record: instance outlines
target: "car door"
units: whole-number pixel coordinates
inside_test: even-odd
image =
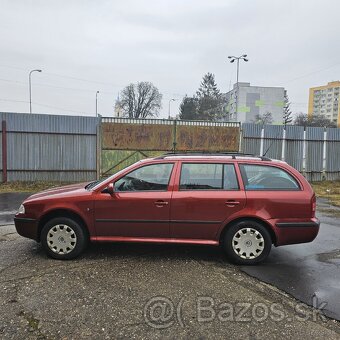
[[[112,196],[104,191],[97,196],[95,203],[95,219],[97,238],[103,240],[117,239],[117,237],[122,237],[165,238],[169,238],[169,223],[172,191],[171,178],[173,173],[174,163],[157,163],[153,164],[144,165],[132,171],[115,181],[114,185],[115,191]]]
[[[231,215],[236,213],[244,208],[246,201],[245,193],[239,189],[239,185],[236,174],[235,168],[233,163],[226,164],[222,163],[182,162],[180,166],[180,172],[176,177],[176,183],[172,197],[170,231],[171,237],[183,239],[195,239],[212,240],[216,241],[216,237],[224,221]]]

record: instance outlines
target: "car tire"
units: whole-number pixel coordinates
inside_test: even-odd
[[[88,236],[85,228],[73,219],[65,217],[59,217],[49,220],[43,227],[41,234],[41,243],[47,255],[53,258],[61,260],[68,260],[73,259],[80,255],[86,247],[88,242]]]
[[[236,264],[251,265],[261,262],[266,259],[270,252],[272,244],[272,239],[267,229],[260,223],[250,220],[243,220],[228,227],[224,236],[224,241],[223,245],[228,257],[230,261]]]

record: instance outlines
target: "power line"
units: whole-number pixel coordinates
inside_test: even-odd
[[[122,87],[119,85],[108,82],[105,82],[80,78],[67,75],[60,74],[47,72],[44,71],[44,74],[63,78],[75,80],[85,82],[91,83],[108,85],[114,87]],[[27,72],[27,69],[17,67],[6,65],[0,65],[0,67],[6,68],[15,69],[22,71]]]
[[[68,90],[88,92],[92,92],[95,90],[86,89],[74,88],[59,86],[49,84],[41,83],[35,83],[34,85],[36,86],[54,88]],[[14,83],[18,84],[22,86],[27,86],[27,84],[25,82],[12,80],[0,78],[0,81]],[[115,95],[115,92],[103,91],[100,92],[103,93],[112,95]]]
[[[48,84],[36,82],[34,85],[36,86],[53,88],[65,90],[77,91],[84,92],[88,92],[88,93],[96,91],[95,89],[84,89],[67,87],[59,86]],[[0,81],[6,82],[13,83],[23,86],[28,86],[25,82],[13,80],[8,79],[0,78]],[[172,97],[184,97],[185,95],[177,93],[173,93],[167,92],[162,91],[162,93]],[[106,94],[114,96],[117,94],[117,91],[111,91],[113,92],[103,90],[99,91],[103,94]]]
[[[2,99],[0,99],[0,101],[11,102],[27,103],[30,103],[28,101],[16,100]]]
[[[304,78],[309,76],[326,70],[334,67],[340,64],[340,62],[336,62],[338,63],[332,64],[324,68],[316,70],[311,72],[297,77],[289,80],[284,83],[286,83],[294,81],[299,79]]]
[[[115,84],[114,84],[110,82],[106,82],[95,80],[93,80],[82,78],[66,75],[55,73],[48,72],[44,71],[43,74],[57,77],[75,80],[89,83],[100,84],[116,88],[122,88],[122,89],[127,85]],[[34,84],[36,85],[45,86],[51,87],[62,88],[73,90],[86,91],[92,91],[90,90],[81,89],[77,88],[57,87],[53,85],[44,84],[38,83]],[[162,93],[172,96],[184,97],[186,95],[184,94],[173,93],[171,90],[165,89],[167,91],[162,91]],[[20,71],[27,72],[27,69],[12,66],[6,65],[0,65],[0,67],[1,67],[20,70]],[[4,81],[20,83],[25,84],[27,83],[12,80],[2,79],[0,80]],[[116,95],[116,92],[101,91],[101,93],[112,94]]]
[[[54,73],[44,72],[45,74],[54,76],[64,78],[80,81],[90,83],[100,84],[107,85],[113,87],[121,87],[121,85],[114,84],[109,82],[104,82],[92,80],[84,79],[85,78],[80,78],[64,75]]]
[[[66,112],[71,112],[83,114],[85,113],[89,115],[93,115],[94,114],[93,112],[79,111],[67,109],[64,109],[62,108],[49,105],[37,103],[33,103],[33,104],[44,107],[51,108],[59,110]]]
[[[26,73],[27,69],[17,67],[6,65],[0,65],[0,67],[5,68],[15,69],[23,71],[25,71]]]
[[[59,110],[66,112],[71,112],[83,114],[85,113],[91,115],[95,114],[92,112],[80,111],[68,109],[57,107],[45,104],[35,102],[31,102],[35,105],[37,105],[39,106],[51,108]],[[27,101],[19,100],[1,99],[0,100],[1,101],[6,102],[23,103],[30,103]]]

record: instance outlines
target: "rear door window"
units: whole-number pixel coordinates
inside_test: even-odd
[[[240,168],[244,184],[246,190],[276,190],[280,191],[291,190],[300,190],[300,187],[297,181],[288,173],[284,170],[277,167],[272,166],[260,165],[240,164]]]
[[[181,168],[180,185],[180,190],[239,190],[239,187],[235,171],[234,164],[206,163],[184,163]]]

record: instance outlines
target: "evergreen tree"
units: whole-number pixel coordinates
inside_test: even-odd
[[[208,73],[203,76],[202,81],[198,90],[196,93],[198,102],[198,119],[203,120],[210,120],[212,121],[219,120],[223,113],[222,96],[220,90],[219,90],[215,81],[215,77],[212,73]]]
[[[283,124],[285,125],[289,124],[293,121],[292,112],[290,108],[290,104],[291,104],[288,97],[287,92],[286,90],[284,93],[284,99],[283,116]]]
[[[204,75],[199,88],[196,94],[199,99],[206,97],[217,98],[220,96],[220,92],[215,81],[215,77],[212,73],[208,73]]]
[[[198,105],[198,101],[196,97],[191,97],[185,96],[182,101],[180,105],[180,115],[179,115],[181,120],[197,120],[198,118],[198,111],[197,113]]]

